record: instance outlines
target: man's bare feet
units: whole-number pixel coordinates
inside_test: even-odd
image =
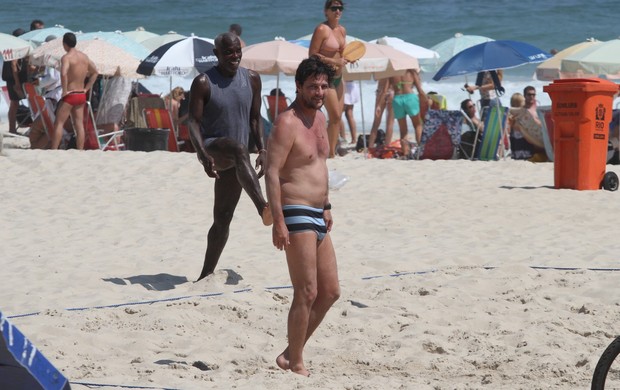
[[[263,223],[265,226],[269,226],[273,224],[273,218],[269,205],[267,204],[264,208],[261,215]]]

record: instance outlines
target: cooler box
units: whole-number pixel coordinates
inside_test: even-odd
[[[619,90],[618,85],[610,81],[597,78],[586,78],[582,79],[560,79],[542,88],[550,95],[552,103],[552,115],[554,122],[554,182],[555,188],[565,188],[581,190],[593,190],[600,189],[605,175],[609,133],[609,125],[612,114],[613,97]]]
[[[169,129],[157,128],[128,128],[124,130],[125,146],[127,150],[148,152],[153,151],[164,150],[164,151],[168,150],[168,139]]]

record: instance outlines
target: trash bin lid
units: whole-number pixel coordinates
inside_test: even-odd
[[[619,85],[611,81],[599,78],[575,78],[571,79],[558,79],[553,81],[553,83],[543,87],[543,92],[602,92],[615,93],[619,91]]]

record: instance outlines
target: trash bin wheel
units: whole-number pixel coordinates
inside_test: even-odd
[[[610,191],[614,191],[618,190],[619,184],[619,179],[616,173],[614,172],[607,172],[604,176],[602,187],[606,190]]]

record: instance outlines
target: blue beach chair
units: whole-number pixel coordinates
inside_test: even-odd
[[[508,108],[494,106],[489,108],[481,138],[478,142],[476,150],[475,158],[482,161],[498,160],[498,151],[500,143],[501,142],[506,124]]]
[[[25,336],[20,330],[15,327],[0,311],[0,389],[57,390],[70,390],[70,383]]]

